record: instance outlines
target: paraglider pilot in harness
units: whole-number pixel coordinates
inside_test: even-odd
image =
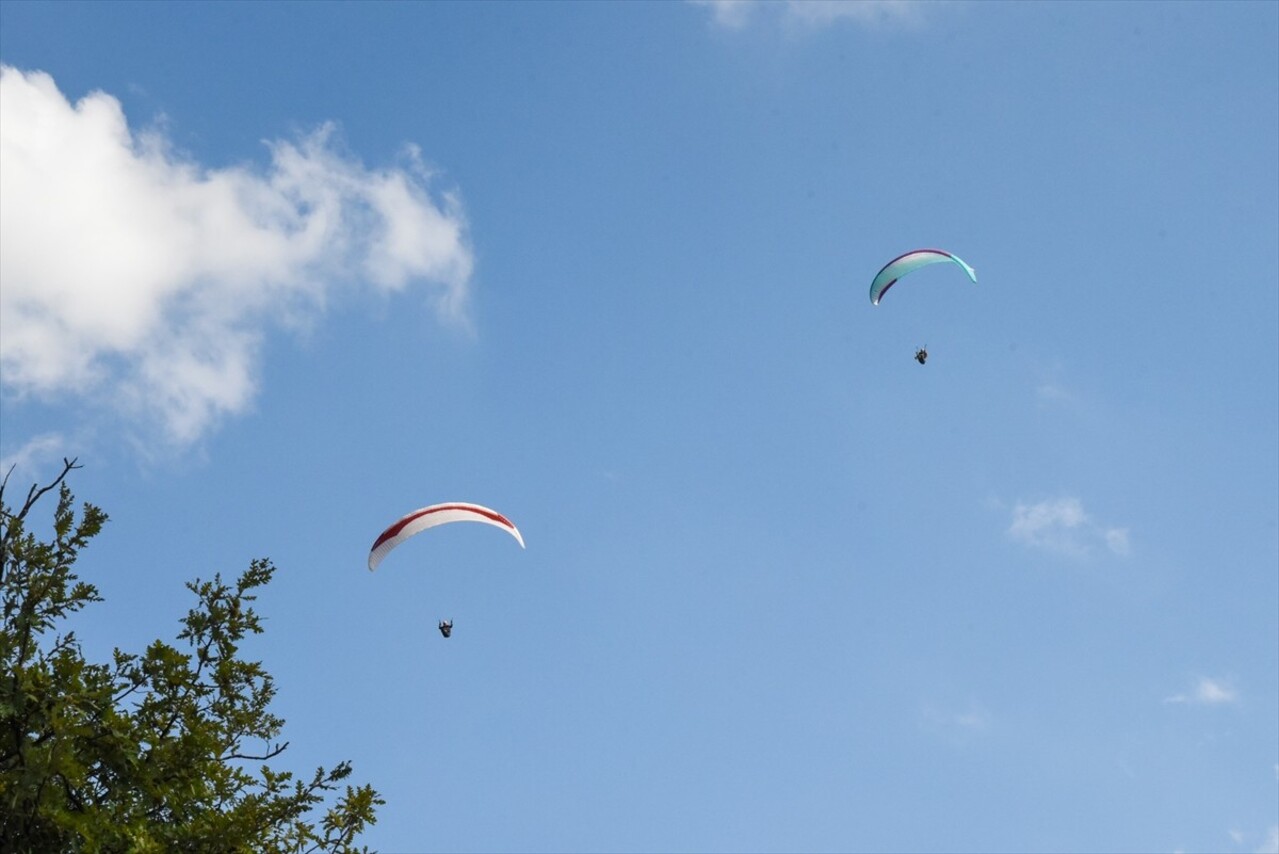
[[[446,638],[450,637],[453,626],[453,622],[450,620],[441,620],[438,626],[442,635]]]
[[[926,363],[928,355],[926,347],[919,348],[915,355],[915,359],[922,365]]]

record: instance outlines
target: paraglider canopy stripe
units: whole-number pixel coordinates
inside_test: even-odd
[[[371,549],[368,561],[370,571],[374,570],[384,557],[399,544],[416,534],[431,527],[452,522],[467,521],[486,523],[506,530],[524,547],[522,536],[511,521],[498,512],[484,506],[468,503],[457,502],[429,506],[412,512],[399,519],[379,535]]]
[[[922,267],[937,263],[952,262],[961,267],[973,282],[977,281],[974,269],[957,256],[940,249],[917,249],[899,256],[891,261],[881,269],[872,282],[869,295],[872,303],[877,306],[884,295],[901,277]]]

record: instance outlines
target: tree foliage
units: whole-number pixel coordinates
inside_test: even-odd
[[[183,619],[174,645],[156,640],[143,653],[114,652],[111,663],[87,662],[74,633],[64,628],[68,616],[102,599],[94,585],[80,580],[74,571],[78,555],[108,520],[105,512],[86,502],[77,517],[66,476],[78,466],[70,459],[52,484],[31,487],[20,507],[10,507],[3,496],[8,477],[0,485],[0,730],[0,851],[273,852],[355,851],[355,838],[372,822],[381,799],[370,786],[344,784],[352,770],[348,761],[300,778],[270,765],[289,745],[278,741],[284,722],[268,710],[276,687],[261,663],[242,659],[239,646],[246,636],[264,631],[252,604],[275,570],[269,560],[255,560],[234,582],[194,580],[186,585],[197,601]],[[31,512],[45,496],[57,490],[51,541],[42,541],[28,530]],[[322,819],[311,815],[327,803]]]

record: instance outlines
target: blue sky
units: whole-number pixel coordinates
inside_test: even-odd
[[[1279,3],[877,4],[4,4],[0,6],[0,455],[19,483],[49,477],[64,454],[82,459],[72,487],[113,517],[81,567],[108,598],[76,624],[90,655],[173,635],[190,599],[182,582],[273,558],[279,573],[259,602],[269,630],[250,648],[277,677],[291,769],[348,759],[389,800],[365,842],[384,851],[1277,851],[1279,846]],[[450,526],[405,543],[372,575],[363,566],[376,533],[407,510],[444,500],[486,503],[519,525],[527,551],[488,526]],[[978,285],[945,266],[918,271],[873,308],[866,288],[885,261],[919,245],[949,248],[977,268]]]

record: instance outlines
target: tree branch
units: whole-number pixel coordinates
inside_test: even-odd
[[[219,757],[219,761],[225,762],[235,760],[265,761],[275,757],[283,753],[289,747],[289,741],[282,744],[277,744],[264,755],[256,755],[242,754],[235,752]]]

